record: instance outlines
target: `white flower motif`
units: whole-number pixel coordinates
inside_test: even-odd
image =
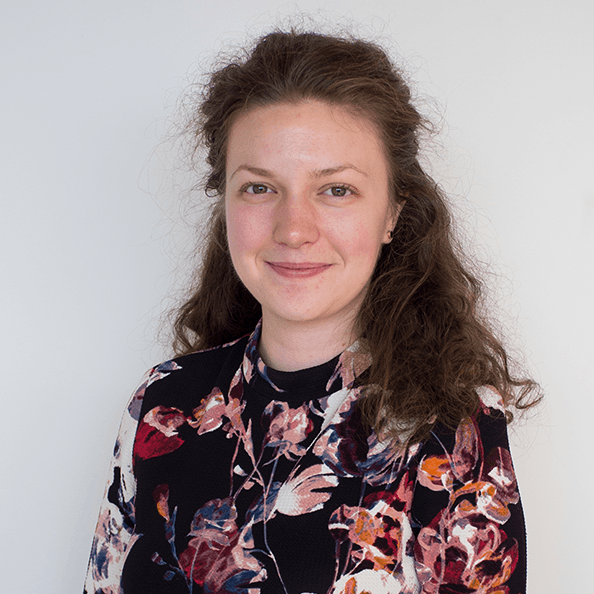
[[[335,585],[332,594],[344,594],[348,593],[359,594],[369,593],[378,594],[408,594],[408,591],[404,591],[401,584],[392,574],[385,571],[377,571],[370,569],[366,569],[360,572],[342,577]]]

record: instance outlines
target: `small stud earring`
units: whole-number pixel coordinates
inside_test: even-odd
[[[388,237],[391,241],[393,238],[393,230],[388,230]]]

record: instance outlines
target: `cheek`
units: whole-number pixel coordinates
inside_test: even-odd
[[[351,259],[355,259],[359,262],[361,266],[373,267],[378,257],[383,244],[382,240],[384,236],[384,227],[378,225],[376,221],[367,221],[359,219],[352,224],[348,230],[343,229],[337,239],[342,243],[344,251],[348,254]]]
[[[226,216],[227,236],[228,243],[233,262],[237,266],[244,260],[255,254],[262,246],[265,240],[266,231],[264,227],[264,222],[252,208],[246,208],[241,205],[237,206],[227,206]]]

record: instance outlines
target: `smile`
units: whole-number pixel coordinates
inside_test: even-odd
[[[309,263],[272,262],[266,262],[267,265],[277,274],[286,278],[292,278],[296,279],[312,277],[322,273],[330,268],[331,264]]]

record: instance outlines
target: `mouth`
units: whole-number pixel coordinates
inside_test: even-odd
[[[332,264],[318,263],[302,263],[280,262],[266,262],[267,265],[277,274],[286,278],[307,278],[315,276],[324,272],[330,268]]]

